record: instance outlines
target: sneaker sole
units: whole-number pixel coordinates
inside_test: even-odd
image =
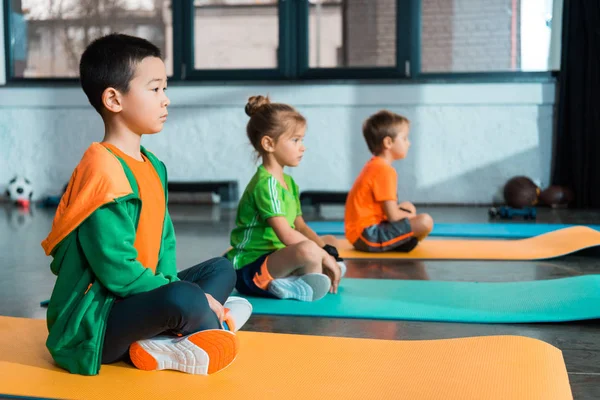
[[[329,291],[331,287],[331,281],[329,277],[323,274],[317,273],[312,273],[301,276],[300,279],[308,284],[312,288],[313,292],[312,301],[318,300],[326,296]]]
[[[300,285],[294,282],[288,284],[292,286],[292,290],[289,289],[287,284],[280,282],[285,280],[286,278],[281,279],[277,279],[273,280],[269,286],[268,291],[280,299],[291,299],[301,301],[312,301],[313,296],[312,289],[309,284],[303,281]],[[297,277],[296,281],[300,279]],[[302,292],[299,291],[300,288]]]
[[[208,375],[220,371],[232,363],[235,359],[239,350],[239,340],[234,333],[223,330],[207,330],[192,334],[183,338],[168,338],[164,340],[150,339],[136,342],[130,346],[130,357],[134,365],[139,369],[148,371],[169,369],[194,374]]]

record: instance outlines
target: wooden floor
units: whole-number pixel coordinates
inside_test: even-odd
[[[257,331],[369,338],[416,340],[488,335],[519,335],[540,339],[561,349],[564,355],[575,399],[600,399],[600,320],[558,324],[525,324],[501,325],[379,321],[304,317],[281,317],[253,316],[243,329]],[[39,307],[39,302],[49,297],[55,279],[49,269],[50,258],[45,257],[40,245],[50,228],[54,210],[34,209],[32,215],[23,215],[10,207],[0,207],[0,315],[20,317],[45,318],[45,309]],[[600,258],[576,255],[555,260],[538,262],[430,261],[359,260],[348,262],[348,276],[385,279],[420,279],[466,281],[492,281],[496,282],[551,279],[575,275],[600,273]],[[235,210],[226,207],[170,207],[178,240],[178,269],[185,269],[205,259],[220,255],[229,246],[229,233],[234,224]],[[483,222],[488,219],[484,208],[427,208],[437,222]],[[540,210],[539,222],[600,224],[600,212],[585,212]],[[343,210],[332,206],[323,208],[322,215],[311,215],[310,210],[305,210],[305,219],[342,218]]]

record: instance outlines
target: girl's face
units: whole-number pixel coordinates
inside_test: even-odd
[[[281,135],[276,142],[273,154],[280,165],[284,166],[293,167],[298,166],[303,156],[305,149],[303,141],[305,136],[306,126],[302,125],[294,131]]]

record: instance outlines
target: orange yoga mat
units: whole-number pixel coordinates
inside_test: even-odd
[[[197,376],[171,371],[148,372],[137,370],[123,363],[102,367],[100,375],[92,377],[73,375],[55,367],[44,345],[46,330],[44,321],[0,316],[0,394],[75,399],[138,399],[165,398],[182,400],[195,398],[250,399],[420,399],[553,400],[572,399],[566,368],[560,350],[539,340],[514,336],[503,336],[421,341],[395,341],[245,332],[240,332],[241,352],[231,366],[211,376]]]
[[[408,253],[394,252],[372,253],[357,251],[346,239],[340,239],[337,246],[341,256],[350,259],[449,259],[472,260],[537,260],[554,258],[577,252],[585,249],[600,246],[600,232],[592,228],[581,226],[577,226],[559,230],[530,238],[517,240],[445,240],[425,239],[415,249]]]

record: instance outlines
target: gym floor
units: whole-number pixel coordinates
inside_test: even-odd
[[[561,349],[566,362],[574,399],[600,399],[600,320],[554,324],[471,324],[337,319],[306,317],[252,316],[243,330],[316,335],[407,340],[420,340],[490,335],[518,335],[540,339]],[[24,215],[9,205],[0,205],[0,315],[44,319],[46,310],[39,307],[39,302],[49,298],[55,279],[49,268],[50,259],[45,256],[40,244],[50,230],[54,209],[33,209],[31,215]],[[579,254],[549,261],[517,262],[374,260],[347,260],[348,272],[347,277],[387,279],[422,279],[456,281],[518,281],[551,279],[576,275],[600,273],[599,259]],[[235,208],[220,206],[170,206],[178,241],[178,265],[182,270],[204,260],[222,254],[229,245],[229,233],[235,224]],[[418,212],[428,212],[438,222],[487,222],[487,209],[474,207],[421,207]],[[538,213],[538,222],[600,224],[600,212],[540,209]],[[343,216],[343,208],[338,206],[323,206],[318,216],[313,210],[305,209],[306,220],[325,219],[340,220]]]

